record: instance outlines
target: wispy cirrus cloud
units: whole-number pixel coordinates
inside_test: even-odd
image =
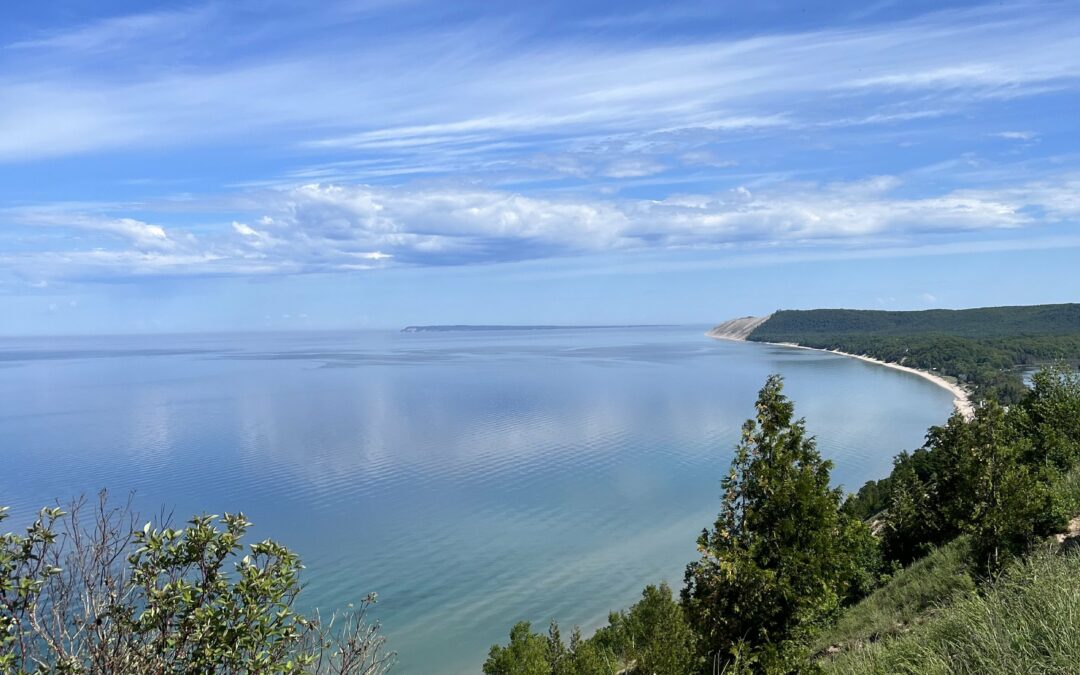
[[[1022,131],[1006,131],[995,133],[994,136],[1004,139],[1009,140],[1031,141],[1038,138],[1038,133],[1031,131],[1026,130]]]
[[[0,162],[109,149],[228,141],[257,143],[263,133],[310,150],[377,151],[445,147],[546,134],[557,140],[612,133],[652,133],[679,130],[737,132],[771,126],[841,123],[853,117],[836,109],[861,109],[861,123],[890,123],[932,107],[936,97],[957,108],[957,95],[1021,95],[1030,88],[1077,87],[1080,69],[1080,18],[1067,13],[1042,16],[1019,7],[943,12],[900,22],[756,37],[669,39],[643,45],[616,38],[591,44],[557,39],[539,49],[528,46],[528,30],[513,22],[477,20],[409,28],[411,32],[350,41],[338,33],[320,43],[285,40],[282,25],[270,24],[255,32],[255,50],[241,51],[215,46],[217,24],[229,25],[228,8],[210,6],[185,12],[161,12],[110,19],[62,33],[12,43],[0,52],[0,62],[9,65],[0,87]],[[913,92],[921,94],[918,110],[887,112]],[[195,55],[204,42],[218,57],[209,61]],[[171,48],[156,56],[157,40],[166,39]],[[352,28],[370,32],[367,23]]]
[[[195,244],[196,240],[192,234],[181,231],[170,233],[162,226],[127,217],[115,217],[71,211],[60,208],[45,208],[13,209],[0,212],[0,217],[10,223],[25,225],[86,231],[110,235],[140,251],[155,250],[171,250]]]
[[[69,53],[82,58],[154,44],[160,49],[164,44],[175,44],[190,36],[193,31],[207,29],[210,21],[219,13],[214,5],[208,4],[181,10],[157,10],[140,13],[109,17],[66,29],[47,31],[5,44],[4,49],[25,52]]]

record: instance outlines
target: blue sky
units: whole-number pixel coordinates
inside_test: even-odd
[[[523,3],[359,0],[154,3],[56,0],[48,3],[5,3],[0,28],[0,334],[395,327],[410,323],[532,323],[708,322],[781,308],[829,306],[908,309],[1080,300],[1080,7],[1076,3],[806,2],[716,3],[569,2]]]

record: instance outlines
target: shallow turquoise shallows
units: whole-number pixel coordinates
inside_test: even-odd
[[[645,584],[666,579],[677,589],[699,532],[718,512],[719,482],[758,390],[770,373],[780,373],[823,454],[835,461],[834,481],[851,490],[888,472],[894,453],[919,446],[927,427],[944,421],[951,410],[951,395],[916,376],[832,354],[770,346],[709,340],[701,327],[435,333],[378,332],[0,340],[0,503],[14,507],[9,525],[21,527],[39,506],[107,486],[118,498],[133,490],[144,515],[167,507],[178,515],[243,510],[256,524],[252,536],[276,538],[300,552],[307,566],[302,605],[332,611],[377,590],[377,614],[400,657],[396,673],[477,673],[492,642],[504,641],[513,622],[524,619],[592,629],[604,622],[608,611],[631,604]]]

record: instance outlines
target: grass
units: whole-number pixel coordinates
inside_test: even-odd
[[[1080,514],[1080,467],[1077,467],[1066,473],[1059,487],[1064,496],[1067,507],[1070,513],[1076,514]]]
[[[845,652],[822,662],[825,672],[840,675],[860,673],[961,674],[1006,674],[1080,673],[1080,583],[1080,551],[1075,548],[1065,553],[1055,553],[1048,548],[1014,564],[982,593],[969,595],[944,608],[924,624],[904,635]]]
[[[968,572],[969,545],[966,538],[960,538],[939,548],[909,567],[900,571],[885,585],[843,613],[838,622],[818,636],[812,647],[815,653],[821,653],[832,646],[843,650],[857,649],[866,644],[904,633],[933,614],[938,608],[974,591],[975,584]]]
[[[970,547],[966,539],[960,537],[895,575],[893,579],[858,604],[845,611],[836,624],[821,633],[811,645],[826,673],[1080,673],[1080,582],[1080,542],[1055,555],[1052,545],[1012,564],[997,580],[982,587],[979,593],[970,574]],[[1071,513],[1080,513],[1080,467],[1068,472],[1058,486]]]

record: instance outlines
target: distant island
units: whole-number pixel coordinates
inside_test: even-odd
[[[891,311],[836,309],[784,310],[762,317],[745,317],[727,321],[712,328],[707,334],[714,338],[752,341],[828,350],[926,372],[948,386],[955,383],[958,400],[967,392],[977,401],[992,397],[1005,404],[1017,402],[1024,396],[1023,374],[1041,364],[1059,361],[1080,363],[1080,304],[1066,304],[993,307],[955,310]]]
[[[625,324],[623,325],[411,325],[401,329],[401,332],[410,333],[426,332],[507,331],[577,330],[671,327],[671,324]]]

